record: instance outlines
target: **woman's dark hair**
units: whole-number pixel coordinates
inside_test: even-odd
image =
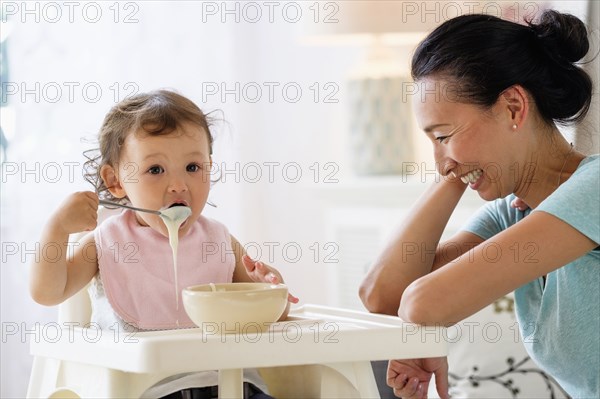
[[[128,198],[118,199],[113,197],[100,176],[100,171],[103,165],[116,166],[119,160],[123,143],[129,134],[167,135],[180,128],[183,123],[191,123],[203,129],[207,134],[210,154],[212,154],[213,137],[210,130],[212,119],[206,114],[193,102],[187,98],[173,91],[165,90],[158,90],[150,92],[137,94],[122,101],[113,107],[105,117],[98,136],[99,148],[87,151],[83,153],[88,159],[84,165],[85,173],[83,177],[94,186],[99,196],[117,202],[127,202]]]
[[[575,64],[585,56],[589,49],[588,34],[584,23],[574,16],[547,9],[536,24],[529,20],[525,26],[492,16],[477,14],[460,16],[447,21],[433,31],[418,47],[412,60],[412,76],[415,82],[430,76],[448,80],[457,85],[459,100],[487,107],[492,106],[504,90],[515,84],[523,86],[531,95],[542,118],[548,123],[580,122],[589,110],[592,92],[592,82],[588,74]]]

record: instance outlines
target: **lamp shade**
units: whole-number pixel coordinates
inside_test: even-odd
[[[425,2],[405,1],[343,1],[332,3],[321,12],[325,15],[319,23],[307,19],[303,29],[303,40],[309,44],[317,44],[336,45],[340,44],[369,45],[376,37],[379,42],[388,45],[400,45],[416,43],[441,22],[439,17],[434,16],[435,12],[427,11]]]
[[[355,174],[360,176],[402,174],[407,166],[414,158],[413,128],[410,104],[403,97],[403,87],[410,79],[404,62],[399,62],[398,55],[407,59],[411,49],[441,22],[438,17],[422,7],[439,7],[440,2],[388,1],[351,1],[324,3],[322,11],[328,15],[316,24],[314,20],[304,24],[301,39],[305,44],[335,46],[342,45],[365,46],[368,50],[363,61],[353,66],[349,71],[345,92],[348,114],[349,129],[347,137],[351,166]],[[405,48],[398,52],[391,49],[399,46]]]

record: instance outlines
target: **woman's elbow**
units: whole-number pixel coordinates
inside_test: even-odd
[[[376,313],[376,307],[377,309],[376,302],[375,293],[373,289],[371,284],[369,284],[366,280],[361,283],[359,287],[359,297],[366,309],[370,312]]]
[[[421,325],[425,325],[446,326],[454,324],[448,320],[450,313],[445,307],[442,301],[436,300],[435,296],[431,294],[430,288],[426,287],[426,283],[418,280],[407,287],[403,294],[401,302],[398,311],[398,316],[404,321]]]
[[[408,301],[402,301],[398,310],[398,315],[403,321],[416,324],[423,325],[436,324],[432,322],[433,317],[428,314],[428,310],[421,307],[412,303],[408,304]]]
[[[428,308],[423,302],[422,298],[418,298],[418,293],[412,283],[404,292],[398,311],[398,316],[404,321],[417,324],[426,324],[427,319],[429,319]]]
[[[376,289],[372,283],[366,280],[361,283],[359,290],[359,297],[367,310],[372,313],[395,315],[397,311],[398,307],[391,306],[386,300],[386,296],[382,294],[380,290]]]

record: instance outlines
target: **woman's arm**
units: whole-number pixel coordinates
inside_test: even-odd
[[[461,254],[450,254],[456,247],[461,248],[462,254],[471,248],[463,245],[467,242],[479,239],[475,235],[468,233],[453,238],[458,245],[454,246],[438,246],[440,238],[452,213],[466,189],[466,185],[458,179],[452,179],[442,178],[440,182],[435,183],[418,201],[417,205],[412,209],[409,217],[403,222],[401,227],[375,262],[362,283],[359,292],[360,297],[367,309],[372,312],[396,315],[404,291],[412,282],[429,273],[435,268]]]
[[[469,251],[453,262],[415,281],[405,290],[398,314],[404,320],[422,324],[451,325],[475,313],[500,297],[533,280],[549,273],[569,263],[596,248],[598,244],[564,221],[546,212],[532,212],[526,218]]]
[[[97,213],[98,199],[94,192],[80,192],[70,196],[53,215],[45,227],[38,248],[36,259],[32,264],[30,279],[30,292],[33,299],[38,303],[49,306],[61,303],[76,293],[88,283],[96,273],[98,266],[93,234],[89,232],[70,252],[68,246],[69,234],[95,228],[97,221]]]

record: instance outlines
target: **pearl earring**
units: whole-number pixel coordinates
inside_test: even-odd
[[[516,130],[518,126],[516,125],[518,124],[513,124],[512,127],[513,130]]]

